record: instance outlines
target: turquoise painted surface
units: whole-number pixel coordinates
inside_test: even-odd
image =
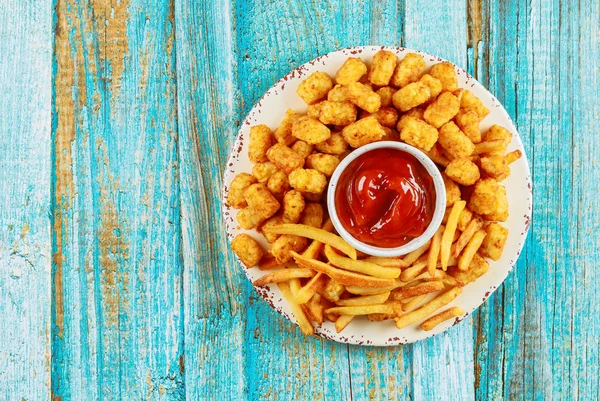
[[[170,0],[60,0],[36,2],[10,0],[0,5],[0,200],[0,382],[4,400],[116,400],[291,399],[474,400],[523,399],[590,400],[600,398],[599,366],[600,292],[597,264],[600,254],[598,185],[600,146],[600,3],[594,0],[568,1],[388,1],[228,0],[223,2]],[[257,297],[231,256],[220,218],[221,171],[240,122],[266,89],[293,67],[331,50],[359,44],[402,45],[438,54],[469,70],[501,100],[518,127],[530,159],[534,183],[535,208],[526,249],[505,283],[473,316],[440,336],[409,346],[382,349],[347,346],[315,338],[308,339]]]

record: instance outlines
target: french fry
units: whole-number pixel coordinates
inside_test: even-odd
[[[427,298],[429,294],[422,294],[403,301],[402,306],[402,311],[405,312],[409,312],[414,310],[422,306]]]
[[[440,226],[434,235],[431,241],[431,245],[429,249],[427,264],[427,269],[429,273],[432,278],[434,276],[437,263],[439,256],[441,244],[442,234],[444,230],[444,226]]]
[[[354,317],[353,315],[341,315],[335,320],[334,324],[337,333],[339,333],[351,322]]]
[[[301,287],[301,283],[299,278],[291,278],[288,283],[290,287],[290,291],[294,297],[295,296],[296,296]]]
[[[459,270],[464,271],[468,270],[474,255],[480,247],[483,241],[487,234],[485,230],[481,229],[475,233],[465,248],[458,261],[458,266]]]
[[[340,300],[336,304],[339,306],[355,306],[372,305],[381,304],[385,303],[388,299],[390,295],[389,291],[378,294],[370,295]]]
[[[302,224],[282,224],[272,226],[264,227],[263,230],[268,233],[275,234],[287,234],[299,236],[316,240],[325,244],[328,244],[344,253],[352,259],[357,260],[357,253],[355,249],[347,243],[339,236],[322,229]]]
[[[420,326],[423,330],[427,331],[431,330],[439,324],[449,319],[460,316],[464,314],[463,310],[460,307],[454,306],[431,317],[423,322]]]
[[[291,279],[298,278],[309,278],[314,276],[315,272],[309,268],[288,268],[274,271],[254,281],[253,284],[255,286],[260,286],[287,281]]]
[[[448,287],[453,287],[458,285],[457,280],[446,272],[442,270],[437,269],[434,276],[430,277],[428,272],[423,273],[415,278],[414,280],[431,280],[429,281],[437,280],[441,280],[444,285]],[[454,261],[454,263],[450,265],[456,265],[455,259]]]
[[[273,257],[263,257],[260,262],[258,266],[259,270],[271,270],[281,268],[285,266],[285,264],[281,264]]]
[[[404,268],[408,266],[403,260],[398,258],[378,257],[371,256],[364,259],[362,261],[373,263],[385,267],[393,267]]]
[[[411,286],[406,286],[399,289],[395,290],[391,293],[390,298],[392,300],[398,301],[414,297],[420,295],[442,290],[444,287],[444,283],[441,281],[431,281]]]
[[[459,287],[455,287],[441,294],[421,307],[411,312],[409,312],[395,319],[396,328],[400,329],[416,322],[424,318],[445,305],[451,302],[461,293],[462,289]]]
[[[446,157],[442,155],[438,155],[431,151],[427,152],[425,152],[430,159],[436,164],[446,167],[450,164],[450,160]]]
[[[376,314],[371,314],[367,315],[367,319],[370,321],[374,322],[378,322],[386,320],[393,319],[395,316],[393,314],[389,314],[375,313]]]
[[[441,241],[440,256],[442,268],[445,272],[447,270],[448,262],[450,255],[451,248],[458,222],[458,219],[462,210],[466,207],[466,201],[458,201],[454,203],[451,211],[444,231],[442,237]]]
[[[304,258],[296,252],[292,251],[291,254],[298,264],[316,271],[324,273],[342,285],[353,285],[362,287],[379,288],[392,286],[394,283],[394,279],[386,279],[364,275],[340,269],[316,260],[308,259]]]
[[[319,272],[313,277],[302,287],[298,290],[294,296],[294,301],[299,304],[303,304],[307,303],[320,288],[324,285],[326,276],[322,273]]]
[[[341,295],[345,292],[345,288],[343,285],[332,279],[329,279],[320,293],[322,294],[324,298],[330,302],[334,303],[339,300]]]
[[[394,279],[394,284],[388,287],[374,288],[368,288],[357,286],[346,286],[346,289],[349,293],[357,295],[374,295],[379,294],[383,292],[388,292],[407,284],[398,279]]]
[[[461,234],[457,241],[452,248],[452,255],[457,258],[476,232],[481,229],[483,225],[482,221],[478,218],[473,218],[469,223],[465,229]]]
[[[301,255],[305,257],[311,259],[316,259],[323,248],[323,243],[317,240],[313,240],[307,248]],[[333,225],[330,219],[327,219],[325,223],[323,224],[322,229],[329,232],[333,231]]]
[[[293,297],[290,291],[288,283],[282,282],[277,284],[284,297],[289,304],[293,314],[302,332],[306,335],[310,335],[314,334],[314,328],[312,324],[304,312],[303,308],[295,302],[293,301]]]
[[[419,248],[413,251],[406,255],[403,259],[403,262],[407,265],[405,266],[410,266],[422,255],[429,249],[431,241],[427,241],[426,243]]]
[[[353,260],[340,255],[335,252],[330,245],[326,244],[324,249],[324,253],[330,263],[342,269],[381,278],[393,279],[398,277],[401,272],[400,268],[383,267],[373,263],[367,262],[363,260]]]
[[[319,325],[323,324],[323,315],[324,307],[322,302],[321,295],[316,292],[311,299],[305,304],[303,306],[310,318]]]
[[[330,308],[325,311],[330,314],[339,315],[350,315],[354,316],[361,315],[366,315],[374,313],[392,314],[394,310],[392,306],[387,304],[380,304],[376,305],[370,305],[348,306],[342,306]]]
[[[501,139],[497,140],[492,140],[475,144],[475,148],[472,154],[477,155],[483,153],[487,153],[494,152],[503,151],[506,145],[505,140]]]
[[[411,281],[417,276],[423,272],[427,267],[428,263],[427,261],[421,261],[408,268],[403,271],[402,272],[400,276],[400,280],[407,283]]]
[[[517,150],[510,152],[505,155],[505,160],[508,165],[509,165],[517,160],[522,157],[522,153],[520,150]]]

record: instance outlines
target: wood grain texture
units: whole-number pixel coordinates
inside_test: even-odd
[[[50,218],[50,130],[52,52],[51,1],[29,2],[7,0],[0,7],[0,109],[0,319],[0,385],[3,400],[37,400],[48,399],[50,392]]]

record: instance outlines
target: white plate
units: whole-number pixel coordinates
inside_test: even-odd
[[[335,341],[352,344],[387,346],[410,343],[427,338],[444,331],[471,313],[487,299],[504,280],[516,262],[524,244],[529,226],[532,204],[532,193],[529,167],[521,140],[507,112],[491,93],[461,68],[456,67],[460,87],[471,90],[491,112],[482,122],[480,128],[485,130],[495,123],[513,132],[513,139],[507,150],[521,149],[523,156],[511,165],[511,176],[504,181],[509,199],[509,217],[504,226],[509,229],[509,236],[501,259],[495,262],[491,260],[488,273],[464,287],[463,292],[449,306],[459,306],[465,311],[465,315],[454,320],[446,321],[430,331],[424,331],[414,324],[398,330],[393,321],[371,322],[362,317],[356,318],[340,333],[336,333],[333,323],[327,321],[315,330],[318,335]],[[257,240],[267,249],[267,242],[254,230],[247,231],[239,229],[236,220],[237,210],[226,205],[226,197],[230,183],[239,172],[251,173],[252,165],[247,157],[249,129],[251,125],[264,124],[275,130],[289,107],[299,112],[307,112],[307,106],[296,93],[296,88],[304,78],[317,71],[324,71],[333,77],[347,57],[359,57],[366,62],[370,62],[377,51],[384,49],[396,53],[401,60],[407,53],[414,52],[420,54],[426,61],[427,67],[446,60],[421,52],[404,48],[373,46],[360,46],[336,51],[317,58],[295,69],[278,81],[255,105],[243,123],[231,151],[224,175],[223,198],[223,213],[227,233],[230,240],[240,233],[245,232]],[[276,310],[291,321],[295,321],[289,307],[276,285],[265,287],[255,287],[256,291]],[[251,282],[266,274],[256,268],[248,269],[240,263],[239,264]]]

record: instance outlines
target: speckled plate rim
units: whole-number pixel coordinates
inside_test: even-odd
[[[465,311],[464,315],[442,323],[430,331],[422,331],[416,323],[399,330],[395,326],[393,321],[369,322],[365,317],[355,318],[342,333],[336,333],[333,323],[327,321],[315,329],[315,333],[324,338],[343,343],[362,345],[389,346],[411,343],[428,338],[445,331],[462,320],[478,308],[503,282],[516,263],[524,245],[529,228],[532,208],[532,189],[529,165],[521,139],[508,113],[495,97],[473,77],[455,65],[459,80],[459,87],[471,90],[491,112],[480,124],[482,131],[497,123],[514,133],[508,151],[520,149],[524,156],[511,165],[511,176],[504,181],[509,199],[509,218],[503,225],[509,229],[509,235],[501,260],[490,262],[489,271],[476,281],[465,286],[462,293],[444,309],[458,305]],[[383,49],[393,52],[401,58],[408,53],[413,52],[422,55],[428,67],[445,59],[408,48],[380,46],[359,46],[337,50],[316,58],[291,71],[272,86],[254,106],[242,124],[231,150],[224,172],[222,191],[222,209],[227,235],[230,241],[238,234],[244,232],[254,237],[266,248],[268,243],[254,230],[239,230],[236,220],[237,211],[226,204],[228,188],[235,175],[241,172],[251,172],[252,165],[247,158],[247,139],[251,125],[264,124],[273,129],[279,124],[288,108],[292,108],[300,112],[306,112],[307,107],[294,91],[305,77],[316,71],[327,71],[332,77],[347,57],[358,57],[370,62],[376,52]],[[292,322],[296,321],[276,284],[265,287],[254,287],[257,292],[272,308]],[[266,273],[256,268],[248,269],[238,260],[239,264],[251,283]]]

